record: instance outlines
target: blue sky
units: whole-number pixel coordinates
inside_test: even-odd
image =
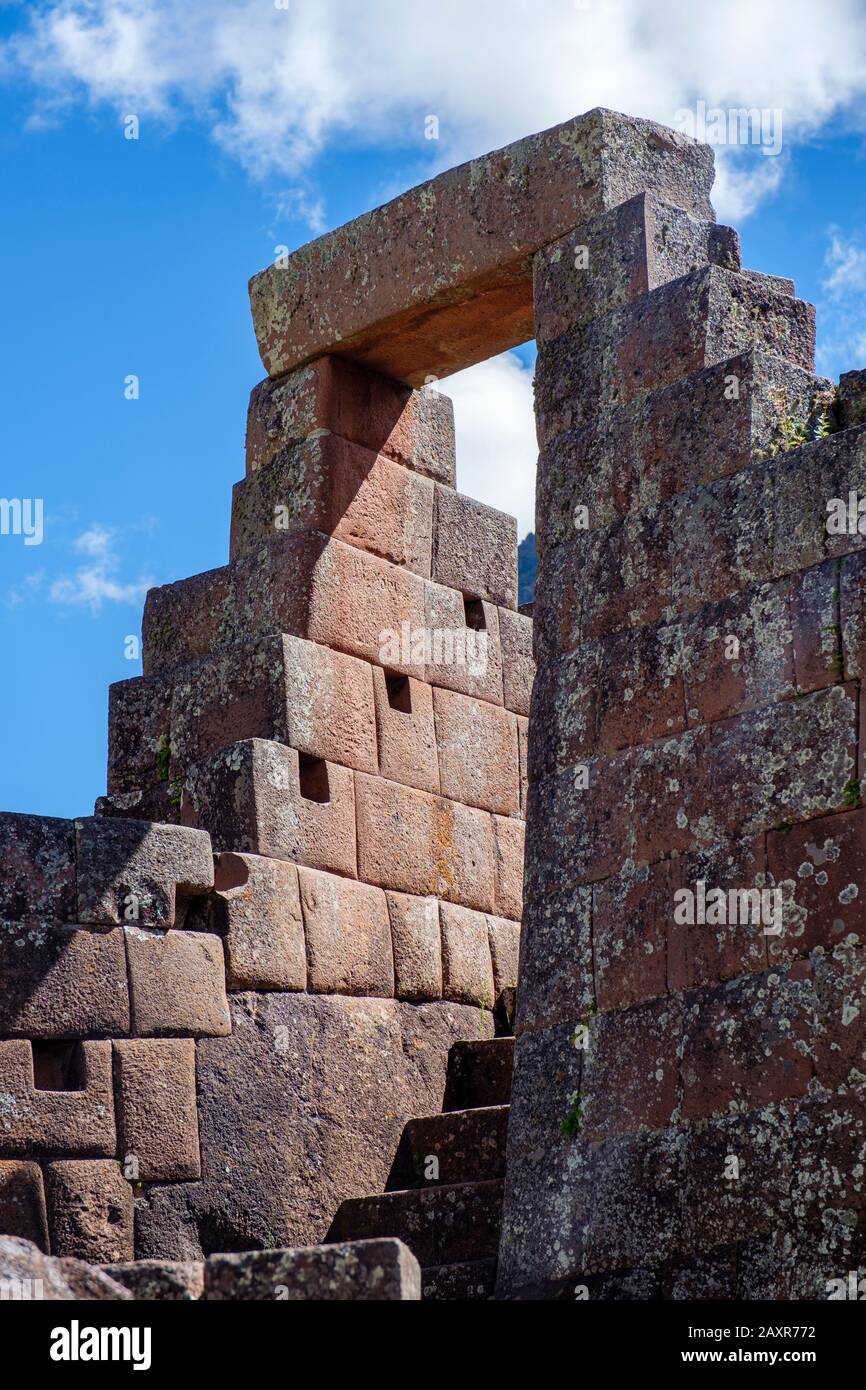
[[[406,4],[292,0],[289,14],[268,0],[191,7],[176,0],[71,0],[61,4],[0,4],[0,157],[3,183],[2,457],[0,497],[45,499],[42,545],[0,534],[0,638],[5,659],[0,687],[0,808],[68,816],[89,813],[105,782],[107,687],[142,670],[125,655],[128,637],[138,635],[145,588],[226,562],[231,485],[241,476],[247,395],[262,374],[250,322],[246,283],[283,242],[293,248],[439,169],[600,103],[671,122],[677,105],[699,99],[780,107],[788,134],[778,161],[751,150],[724,152],[718,215],[740,227],[746,265],[795,278],[799,294],[819,305],[819,368],[831,374],[866,364],[866,212],[864,14],[860,4],[832,3],[812,26],[807,5],[770,6],[724,6],[734,33],[720,37],[693,7],[616,4],[537,4],[527,33],[525,4],[504,0],[475,6]],[[477,368],[456,382],[461,487],[520,515],[524,532],[532,515],[531,354]],[[124,139],[123,115],[139,113],[140,139]],[[440,116],[441,140],[424,140],[424,116]],[[480,67],[481,17],[496,30]],[[124,399],[125,378],[140,380],[140,399]]]

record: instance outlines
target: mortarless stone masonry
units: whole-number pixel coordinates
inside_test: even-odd
[[[10,1268],[44,1268],[31,1248],[104,1266],[99,1297],[234,1298],[810,1297],[864,1258],[863,875],[866,829],[859,796],[865,591],[859,533],[827,534],[827,501],[866,489],[862,372],[845,376],[838,395],[813,371],[814,315],[788,281],[741,269],[737,233],[713,221],[710,149],[649,123],[598,110],[448,173],[305,247],[250,282],[253,319],[267,377],[250,396],[245,478],[234,487],[229,564],[150,592],[144,616],[144,675],[111,688],[107,793],[91,818],[0,816],[0,1219]],[[533,620],[516,610],[516,534],[513,520],[458,493],[451,403],[425,384],[535,335],[539,577]],[[700,883],[727,890],[779,889],[781,923],[687,925],[675,917],[676,896]]]

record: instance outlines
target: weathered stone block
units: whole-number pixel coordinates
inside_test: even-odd
[[[774,899],[761,895],[767,884],[764,834],[753,837],[729,837],[717,844],[704,846],[673,858],[668,865],[669,905],[666,917],[668,936],[668,979],[671,990],[684,990],[731,979],[769,966],[768,943],[776,939],[766,933],[775,927]],[[720,890],[725,896],[723,909],[713,907]],[[684,922],[683,901],[689,905],[692,922]],[[689,890],[690,899],[678,897],[682,890]],[[703,905],[698,912],[699,894]]]
[[[711,265],[698,269],[592,321],[566,331],[557,340],[540,345],[535,382],[537,409],[545,424],[541,443],[555,434],[584,425],[597,413],[599,401],[620,407],[702,369],[755,349],[773,352],[806,371],[814,371],[815,318],[814,307],[733,272]]]
[[[454,486],[456,473],[453,405],[450,399],[427,386],[417,392],[343,357],[324,356],[277,380],[265,379],[251,393],[247,424],[246,454],[248,475],[266,467],[292,445],[329,432],[399,462],[435,480]]]
[[[4,869],[0,881],[0,921],[19,921],[74,923],[76,919],[76,866],[73,822],[54,818],[0,812],[0,860]]]
[[[43,1255],[31,1240],[0,1236],[0,1281],[8,1281],[35,1291],[46,1301],[126,1301],[132,1299],[127,1290],[99,1270],[75,1259],[54,1258]]]
[[[488,917],[488,930],[494,987],[494,1002],[498,1004],[505,992],[516,990],[518,982],[518,968],[520,945],[520,923],[497,917]]]
[[[672,131],[599,109],[457,168],[313,242],[252,278],[250,296],[260,353],[269,376],[278,377],[306,361],[336,350],[413,386],[432,375],[445,376],[533,337],[531,258],[537,250],[589,218],[647,188],[701,218],[710,215],[708,193],[712,178],[712,151]],[[343,274],[346,265],[357,267],[353,276]]]
[[[355,803],[352,771],[335,763],[302,758],[295,749],[259,739],[243,742],[217,753],[189,774],[183,817],[208,829],[215,849],[282,858],[356,878]]]
[[[495,857],[495,911],[502,916],[518,922],[522,917],[523,897],[523,876],[525,825],[523,821],[496,815],[492,817]]]
[[[421,898],[401,893],[386,892],[390,920],[394,966],[395,987],[394,991],[396,998],[415,1001],[441,999],[443,989],[441,940],[438,899],[434,897]]]
[[[629,862],[617,874],[592,888],[592,929],[597,1005],[603,1011],[625,1008],[666,994],[668,985],[668,935],[672,918],[673,904],[668,863],[637,866]]]
[[[283,449],[269,464],[235,485],[233,493],[230,558],[234,560],[252,552],[278,534],[316,530],[428,577],[431,571],[434,483],[402,465],[334,435],[324,434]]]
[[[866,811],[855,810],[848,813],[806,822],[769,833],[767,837],[768,881],[782,893],[782,933],[769,939],[770,961],[793,960],[818,948],[829,950],[841,945],[857,945],[866,937],[863,921],[863,895],[866,890]]]
[[[485,911],[492,910],[495,897],[495,862],[491,819],[487,813],[378,778],[356,774],[358,846],[358,876],[366,882],[419,896],[437,896]]]
[[[52,1162],[44,1166],[51,1249],[56,1254],[99,1264],[127,1261],[133,1259],[133,1192],[116,1162],[96,1160],[77,1160],[66,1162]]]
[[[711,263],[735,271],[740,269],[739,239],[734,229],[694,218],[680,208],[660,201],[649,192],[644,192],[586,222],[537,252],[534,262],[534,297],[536,338],[539,344],[554,340],[573,327],[584,324],[694,270],[696,266]]]
[[[34,1044],[21,1040],[0,1043],[0,1082],[5,1099],[0,1109],[0,1154],[28,1156],[115,1156],[116,1141],[110,1043],[89,1041],[78,1043]]]
[[[127,923],[166,928],[183,921],[187,899],[209,891],[213,884],[213,860],[209,837],[198,829],[95,817],[75,821],[78,866],[78,918],[81,923],[110,926]]]
[[[42,1172],[38,1164],[18,1161],[1,1161],[0,1166],[0,1232],[7,1236],[33,1242],[41,1251],[48,1251],[47,1217]],[[0,1263],[0,1278],[10,1277]]]
[[[130,1026],[125,957],[121,930],[102,932],[68,929],[36,924],[0,923],[0,1037],[51,1039],[118,1036],[128,1033]]]
[[[845,429],[866,424],[866,369],[844,373],[840,376],[838,387],[838,407]]]
[[[426,659],[424,678],[428,683],[496,704],[503,703],[503,676],[499,616],[501,610],[486,601],[467,600],[459,591],[432,582],[425,585]]]
[[[523,716],[529,717],[535,668],[533,653],[533,626],[532,617],[504,608],[499,611],[500,639],[503,669],[503,694],[505,707]]]
[[[251,738],[276,740],[314,758],[323,758],[366,771],[377,771],[376,736],[371,667],[364,661],[299,638],[277,634],[247,645],[227,648],[178,674],[172,707],[172,774],[182,779],[188,769],[221,749]]]
[[[416,1301],[421,1299],[421,1270],[413,1254],[400,1240],[379,1239],[358,1241],[300,1249],[211,1256],[205,1265],[205,1298],[210,1300],[362,1301]]]
[[[169,677],[136,677],[109,686],[108,794],[123,793],[156,786],[167,788],[170,780],[170,728],[172,685]]]
[[[502,708],[442,689],[434,689],[433,696],[441,791],[443,795],[453,800],[504,815],[517,814],[520,804],[519,765],[516,717]]]
[[[411,1117],[441,1109],[449,1047],[460,1039],[492,1035],[492,1016],[455,1004],[401,1004],[393,1000],[269,993],[231,996],[233,1035],[197,1043],[198,1094],[203,1172],[202,1182],[153,1186],[146,1190],[137,1210],[138,1254],[143,1257],[191,1260],[219,1250],[304,1245],[324,1240],[340,1201],[384,1189],[402,1129]]]
[[[298,872],[307,954],[307,988],[314,993],[353,994],[376,997],[392,997],[394,993],[394,968],[389,915],[385,895],[380,889],[352,880],[301,867]]]
[[[220,1036],[230,1032],[230,1020],[225,988],[223,947],[219,938],[210,934],[187,931],[162,934],[128,927],[125,931],[133,1030],[138,1037],[161,1036]]]
[[[195,1085],[195,1043],[191,1040],[149,1040],[135,1039],[114,1043],[120,1152],[126,1169],[142,1182],[169,1182],[195,1179],[201,1176]]]
[[[204,1296],[204,1263],[145,1260],[139,1260],[128,1263],[103,1265],[104,1273],[129,1292],[136,1301],[196,1301]]]
[[[208,905],[207,924],[222,936],[225,950],[227,990],[251,989],[304,990],[307,979],[305,940],[296,866],[289,862],[253,855],[222,853],[215,860],[215,891]]]
[[[437,486],[435,492],[432,574],[433,581],[458,590],[470,598],[487,600],[505,609],[515,610],[517,598],[517,526],[514,518],[448,488]]]
[[[488,928],[488,919],[481,914],[453,904],[443,902],[440,906],[440,917],[442,937],[443,993],[446,999],[465,1004],[480,1004],[483,1008],[492,1009],[495,1001],[495,989]]]
[[[580,1130],[581,1140],[594,1142],[646,1129],[663,1130],[673,1117],[679,1098],[679,1050],[682,1033],[682,1006],[678,999],[659,998],[627,1008],[604,1013],[590,1020],[581,1082],[583,1114]]]
[[[390,675],[379,667],[372,667],[375,694],[376,738],[378,753],[378,770],[383,777],[433,793],[440,792],[439,768],[435,732],[432,687],[408,676]]]

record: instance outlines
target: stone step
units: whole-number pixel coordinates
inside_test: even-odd
[[[507,1104],[493,1107],[450,1112],[410,1121],[405,1126],[387,1185],[387,1191],[487,1181],[504,1177],[508,1111]]]
[[[424,1270],[422,1278],[422,1300],[427,1301],[465,1301],[490,1300],[494,1297],[497,1262],[494,1258],[476,1261],[440,1266]]]
[[[472,1262],[495,1257],[498,1249],[504,1184],[500,1180],[480,1183],[459,1184],[420,1190],[392,1192],[372,1197],[346,1200],[341,1204],[328,1234],[328,1243],[352,1240],[398,1237],[409,1247],[423,1268]]]
[[[450,1112],[509,1105],[510,1100],[514,1050],[514,1040],[511,1036],[492,1039],[456,1043],[450,1049],[443,1111]]]

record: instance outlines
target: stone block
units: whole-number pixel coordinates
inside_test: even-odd
[[[734,229],[691,217],[679,207],[663,203],[648,192],[643,192],[587,222],[540,250],[534,260],[534,294],[536,337],[539,345],[555,339],[572,327],[584,325],[615,308],[621,307],[663,284],[691,273],[697,265],[716,264],[733,271],[740,268],[739,239]]]
[[[252,553],[279,534],[313,530],[331,536],[429,578],[431,570],[434,482],[391,460],[330,433],[282,449],[269,465],[235,485],[233,493],[230,559]]]
[[[681,632],[685,703],[690,723],[707,723],[794,696],[796,691],[794,635],[790,602],[790,583],[784,580],[761,586],[701,608],[683,620]]]
[[[522,820],[494,815],[492,819],[495,856],[495,909],[498,915],[517,921],[522,918],[523,898],[523,876],[525,825]]]
[[[301,756],[296,750],[266,740],[246,740],[218,753],[189,773],[183,817],[208,829],[215,849],[291,860],[314,867],[356,878],[355,805],[352,771],[337,764]]]
[[[119,1036],[129,1032],[130,1020],[123,938],[120,930],[104,932],[69,929],[35,924],[0,923],[0,978],[4,984],[0,996],[0,1037],[47,1039],[66,1039]]]
[[[630,860],[619,872],[592,888],[592,927],[597,1005],[603,1011],[625,1008],[664,995],[668,986],[668,938],[673,908],[668,862],[635,866]]]
[[[492,1010],[496,997],[487,918],[482,914],[454,904],[444,902],[439,906],[442,937],[443,989],[444,998],[458,1003],[479,1005]]]
[[[766,932],[774,930],[775,916],[773,896],[762,896],[767,885],[764,834],[753,836],[729,836],[717,844],[700,847],[672,858],[668,865],[669,906],[666,915],[668,947],[668,982],[672,991],[697,988],[768,968],[768,944],[777,939]],[[689,899],[681,894],[688,889]]]
[[[770,961],[792,960],[818,949],[828,951],[840,945],[856,945],[866,939],[863,917],[863,895],[866,890],[866,811],[857,810],[805,822],[770,833],[767,837],[768,882],[782,893],[782,934],[769,938]]]
[[[438,899],[434,897],[423,898],[395,892],[386,892],[391,928],[395,984],[394,993],[397,998],[413,1001],[441,999],[443,987],[441,938]]]
[[[42,1171],[37,1163],[14,1161],[0,1161],[0,1231],[3,1235],[31,1242],[45,1252],[48,1248],[47,1216]],[[8,1277],[5,1270],[0,1265],[0,1277]]]
[[[201,1176],[195,1084],[195,1043],[191,1039],[151,1040],[133,1039],[114,1043],[120,1152],[127,1172],[140,1182],[167,1182],[197,1179]]]
[[[104,1265],[103,1269],[106,1274],[130,1293],[136,1301],[199,1301],[204,1295],[204,1263],[149,1260],[139,1260],[134,1262]]]
[[[840,566],[836,560],[792,575],[790,582],[790,605],[793,636],[795,676],[798,690],[804,692],[825,687],[842,680],[844,672],[840,618]]]
[[[135,677],[109,686],[109,711],[108,794],[126,793],[145,788],[168,787],[170,779],[170,730],[172,683],[169,677]]]
[[[301,867],[298,872],[307,954],[307,989],[313,993],[351,994],[378,997],[394,997],[394,970],[389,913],[385,895],[380,889],[352,880]]]
[[[503,607],[499,613],[500,642],[501,646],[503,671],[503,700],[506,708],[521,715],[529,717],[535,668],[533,653],[533,618]]]
[[[117,1162],[97,1160],[52,1161],[44,1167],[51,1248],[56,1255],[102,1264],[128,1261],[133,1258],[133,1193]]]
[[[866,424],[866,369],[844,373],[840,376],[838,387],[838,407],[845,429],[851,428]]]
[[[699,217],[709,217],[712,150],[667,129],[599,109],[452,170],[311,243],[252,278],[250,296],[259,349],[268,374],[276,378],[325,353],[338,351],[399,380],[418,386],[431,375],[445,376],[533,337],[531,262],[535,252],[582,222],[646,189]]]
[[[500,609],[482,600],[470,600],[456,590],[429,582],[425,586],[426,658],[424,678],[428,683],[496,704],[503,703],[503,676],[499,617]]]
[[[516,716],[498,706],[479,701],[448,690],[434,689],[433,697],[441,792],[449,799],[503,815],[518,814],[520,803],[519,762]]]
[[[300,638],[276,634],[250,644],[224,649],[177,675],[172,708],[172,774],[183,779],[187,770],[212,754],[246,739],[268,739],[283,743],[310,757],[326,759],[368,772],[377,771],[376,734],[371,667],[365,662]]]
[[[139,1037],[192,1036],[221,1036],[230,1032],[230,1019],[225,987],[223,946],[219,938],[210,934],[187,931],[162,934],[129,927],[124,931],[128,962],[130,995],[134,1034]]]
[[[22,1156],[86,1156],[113,1157],[116,1152],[115,1118],[110,1044],[106,1042],[32,1043],[23,1040],[0,1042],[0,1081],[5,1100],[0,1110],[0,1154]]]
[[[307,982],[306,949],[296,866],[288,862],[255,855],[222,853],[215,860],[215,891],[208,905],[207,925],[222,936],[226,960],[226,988],[231,991],[251,989],[278,990],[304,990]]]
[[[94,817],[75,821],[78,868],[78,919],[83,924],[112,926],[130,922],[149,927],[169,927],[183,921],[188,899],[209,891],[213,884],[213,859],[209,837],[198,829],[100,817]]]
[[[586,326],[578,325],[551,342],[540,345],[535,382],[537,410],[544,423],[541,440],[586,424],[598,411],[599,400],[620,407],[691,374],[751,350],[771,351],[809,373],[814,370],[815,314],[813,306],[787,296],[729,270],[711,265],[701,267],[597,318]]]
[[[372,667],[375,694],[376,734],[378,753],[378,771],[386,778],[433,793],[441,791],[435,731],[432,688],[424,682],[403,675],[390,675],[379,667]]]
[[[223,1301],[416,1301],[421,1299],[421,1270],[415,1257],[401,1240],[378,1239],[346,1242],[302,1249],[251,1252],[244,1254],[210,1256],[205,1265],[205,1299]]]
[[[358,877],[377,886],[424,897],[434,895],[484,911],[492,911],[495,897],[495,860],[491,819],[487,813],[378,778],[357,774]]]
[[[682,1037],[682,1006],[679,1000],[665,997],[602,1014],[589,1022],[581,1085],[583,1114],[580,1129],[581,1140],[592,1143],[643,1130],[661,1130],[670,1124],[679,1100],[679,1049]]]
[[[437,486],[435,492],[432,573],[433,582],[458,590],[471,599],[484,599],[506,609],[515,610],[517,601],[517,526],[514,518],[445,487]]]
[[[4,868],[0,885],[0,921],[21,921],[74,923],[76,919],[76,860],[73,822],[62,819],[0,812],[0,859]]]
[[[494,986],[494,1003],[498,1004],[507,991],[516,991],[518,983],[518,969],[520,946],[520,923],[497,917],[488,917],[488,931]]]
[[[247,421],[246,458],[247,475],[265,468],[291,446],[328,432],[407,466],[439,482],[454,486],[456,472],[453,405],[450,399],[427,386],[417,392],[343,357],[324,356],[278,379],[265,379],[252,391]]]
[[[553,419],[537,418],[542,455],[539,471],[536,540],[539,554],[574,537],[577,530],[603,528],[622,516],[664,502],[693,488],[739,472],[761,456],[770,457],[783,444],[785,422],[793,419],[811,425],[817,417],[821,395],[831,384],[769,352],[754,350],[694,373],[630,404],[606,411],[581,427],[573,427],[565,400]]]
[[[48,1301],[126,1301],[132,1299],[127,1290],[99,1270],[78,1260],[45,1256],[31,1240],[0,1236],[0,1281],[23,1287],[32,1292],[32,1296]]]

